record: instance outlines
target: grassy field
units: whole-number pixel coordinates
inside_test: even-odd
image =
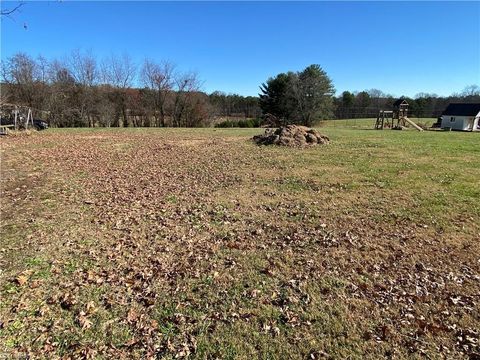
[[[351,129],[334,125],[319,129],[331,138],[331,144],[305,149],[258,147],[248,139],[260,129],[53,129],[23,137],[1,138],[0,358],[153,358],[244,359],[479,358],[480,301],[480,134],[448,132],[382,131]]]

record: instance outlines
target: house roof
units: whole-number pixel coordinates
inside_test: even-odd
[[[408,105],[408,103],[405,99],[401,98],[397,100],[393,103],[393,104],[394,107],[398,107],[402,104],[404,104]]]
[[[452,103],[448,105],[448,106],[445,110],[442,115],[468,116],[473,116],[477,115],[480,111],[480,103]]]

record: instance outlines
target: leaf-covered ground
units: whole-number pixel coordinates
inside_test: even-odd
[[[323,128],[332,144],[306,149],[257,147],[248,138],[260,130],[162,129],[93,130],[50,130],[24,137],[1,138],[0,358],[199,358],[238,359],[397,358],[480,358],[479,330],[480,258],[480,134],[354,130]]]

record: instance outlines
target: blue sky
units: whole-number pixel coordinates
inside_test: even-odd
[[[5,59],[20,50],[34,56],[41,54],[48,58],[62,57],[74,49],[90,50],[100,58],[112,54],[129,53],[134,60],[141,63],[145,57],[175,62],[180,70],[197,71],[204,82],[203,89],[208,92],[219,90],[246,95],[256,95],[260,84],[269,77],[288,70],[300,70],[310,64],[318,63],[325,69],[334,82],[337,92],[377,88],[397,96],[427,92],[448,95],[472,84],[480,84],[480,2],[217,2],[100,2],[47,1],[43,2],[27,2],[13,18],[1,18],[1,58]],[[18,2],[2,2],[2,7],[10,7]]]

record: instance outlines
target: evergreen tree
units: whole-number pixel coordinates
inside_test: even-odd
[[[291,72],[278,74],[275,78],[268,78],[267,82],[261,85],[260,106],[264,114],[269,114],[273,115],[278,119],[280,124],[292,123],[310,126],[317,120],[328,118],[333,115],[333,102],[334,88],[330,79],[324,70],[318,65],[310,65],[302,71],[295,73]]]

